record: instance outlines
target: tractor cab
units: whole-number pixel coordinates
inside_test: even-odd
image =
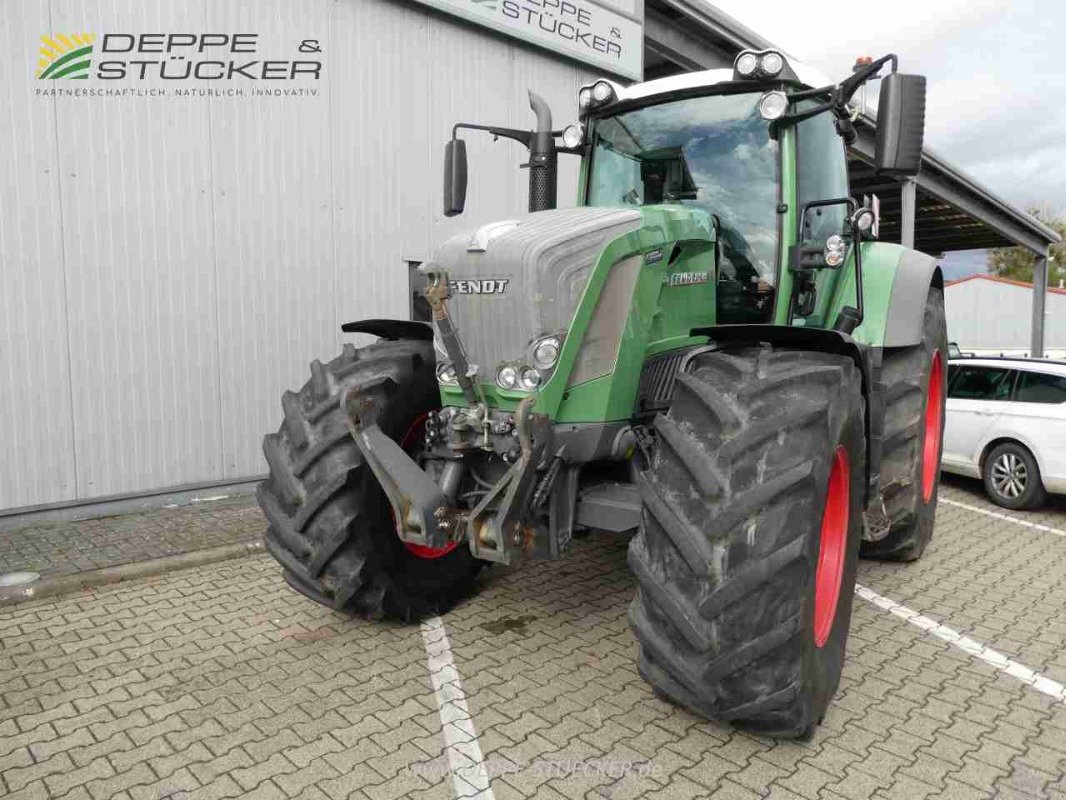
[[[816,272],[823,264],[796,265],[809,274],[788,274],[794,245],[825,249],[832,237],[849,238],[849,217],[859,209],[850,203],[845,147],[856,139],[853,123],[861,110],[847,104],[856,89],[892,57],[858,62],[852,84],[816,89],[826,82],[813,70],[773,50],[740,53],[733,68],[684,74],[626,87],[604,79],[579,90],[579,123],[563,131],[563,144],[585,156],[578,202],[591,206],[680,205],[704,210],[713,217],[716,235],[717,324],[785,322],[798,315],[824,325],[832,276]],[[916,171],[921,129],[912,118],[924,110],[924,79],[892,72],[885,80],[886,110],[899,107],[901,113],[884,115],[878,141],[893,140],[897,148],[878,146],[879,170],[897,173]],[[801,314],[787,308],[775,315],[777,294],[792,291]],[[897,147],[901,136],[909,137],[906,148]]]

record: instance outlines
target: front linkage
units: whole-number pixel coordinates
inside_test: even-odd
[[[550,458],[553,431],[548,415],[532,412],[533,396],[523,400],[513,414],[489,409],[477,390],[476,369],[471,368],[447,308],[448,274],[426,265],[429,279],[424,295],[431,307],[436,327],[470,407],[430,412],[426,419],[423,449],[425,459],[440,465],[435,478],[377,426],[377,402],[363,388],[353,387],[340,399],[352,437],[390,500],[398,536],[406,543],[440,550],[467,539],[474,558],[507,564],[518,554],[531,555],[538,540],[537,527],[544,524],[542,509],[561,466],[561,451]],[[472,452],[496,456],[509,467],[470,510],[460,507],[457,494],[466,466],[463,458]]]

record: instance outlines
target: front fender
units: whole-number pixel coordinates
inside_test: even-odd
[[[342,332],[351,333],[366,333],[390,341],[405,339],[406,340],[432,341],[434,335],[432,326],[424,322],[404,320],[380,319],[369,319],[341,324]]]
[[[864,495],[864,508],[870,497],[876,497],[880,470],[884,421],[884,393],[880,386],[881,349],[869,347],[848,335],[833,330],[792,326],[745,324],[698,327],[690,332],[694,336],[707,336],[712,344],[765,342],[777,346],[831,353],[853,360],[860,373],[862,393],[865,405],[866,468],[866,485]]]
[[[852,334],[855,340],[876,347],[900,347],[918,344],[922,341],[924,313],[928,292],[931,286],[943,287],[943,277],[936,260],[926,254],[890,243],[868,242],[862,244],[864,319]],[[837,288],[828,318],[831,322],[836,319],[843,306],[855,306],[855,286],[853,262],[849,262],[848,276]]]

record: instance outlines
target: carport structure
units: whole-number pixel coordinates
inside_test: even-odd
[[[1054,230],[1000,198],[928,149],[923,152],[921,173],[915,178],[900,179],[876,174],[872,166],[875,146],[875,119],[862,115],[857,125],[858,138],[848,153],[851,188],[854,197],[876,194],[880,200],[882,240],[896,242],[935,255],[960,250],[1021,246],[1033,252],[1034,273],[1031,332],[1031,356],[1040,358],[1043,353],[1048,247],[1061,239]],[[686,71],[730,67],[740,50],[771,48],[775,45],[703,0],[645,0],[645,79],[653,79]]]

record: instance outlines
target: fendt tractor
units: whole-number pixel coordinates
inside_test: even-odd
[[[432,321],[367,319],[342,328],[378,338],[324,363],[314,360],[307,385],[282,397],[284,422],[263,444],[271,472],[257,494],[269,523],[266,543],[292,587],[323,605],[368,617],[413,620],[442,611],[473,590],[480,566],[565,556],[576,530],[632,533],[627,556],[638,586],[628,618],[639,647],[639,671],[658,694],[698,714],[776,736],[810,737],[839,684],[859,557],[917,560],[931,539],[937,498],[947,358],[942,275],[934,257],[878,240],[879,202],[850,198],[845,147],[857,138],[855,95],[873,77],[880,81],[874,168],[888,176],[914,175],[921,164],[926,79],[898,72],[896,56],[863,61],[840,83],[824,86],[810,69],[774,50],[741,52],[732,68],[697,72],[626,86],[603,79],[579,90],[579,123],[554,131],[547,103],[531,92],[534,131],[458,122],[445,149],[445,215],[462,212],[468,185],[464,129],[517,140],[529,148],[529,212],[448,238],[419,269]],[[581,157],[578,207],[556,209],[557,162],[561,154]]]

